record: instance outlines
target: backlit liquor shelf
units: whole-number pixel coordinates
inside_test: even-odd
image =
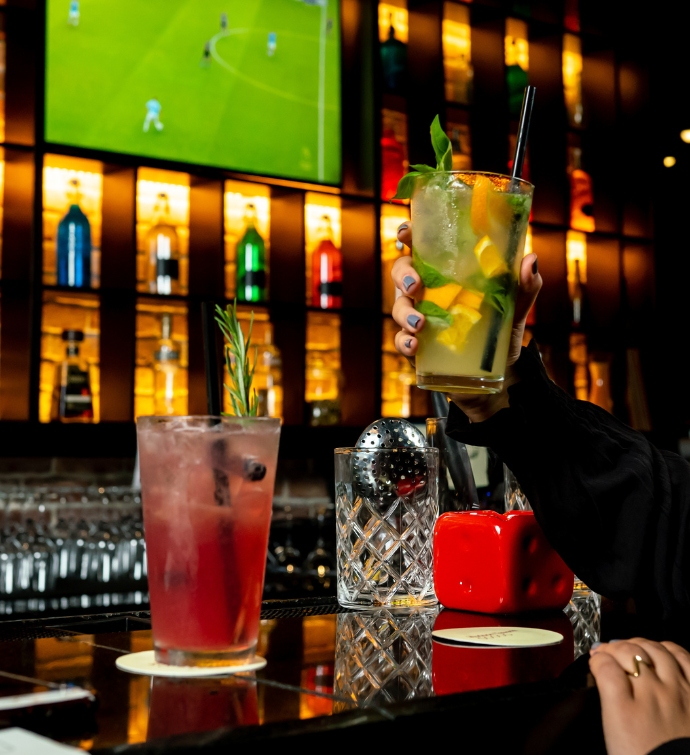
[[[41,85],[19,66],[19,42],[7,38],[7,92],[0,115],[6,128],[0,175],[4,179],[0,295],[0,419],[49,425],[130,423],[143,413],[204,413],[206,409],[200,303],[238,301],[245,325],[253,309],[261,411],[283,417],[287,427],[362,426],[381,414],[422,419],[430,412],[428,395],[415,387],[412,367],[395,352],[391,268],[402,252],[395,246],[397,227],[411,218],[408,201],[391,201],[399,179],[412,164],[432,162],[428,125],[438,113],[454,148],[453,168],[510,171],[521,95],[526,83],[537,85],[537,105],[524,175],[537,185],[526,251],[536,251],[546,285],[528,322],[553,378],[572,393],[593,400],[647,430],[651,421],[641,366],[649,339],[654,287],[650,187],[637,183],[635,194],[619,191],[632,177],[630,161],[611,171],[610,146],[649,107],[643,58],[628,65],[615,56],[619,41],[598,20],[587,1],[567,0],[564,13],[517,3],[498,8],[480,3],[446,2],[427,7],[404,0],[387,0],[374,7],[362,0],[342,0],[342,19],[362,19],[356,28],[342,21],[342,184],[330,186],[61,145],[45,144],[39,126],[28,128],[15,93],[20,85],[39,94]],[[39,8],[23,20],[29,30],[43,11]],[[625,380],[608,379],[621,365]],[[149,128],[160,130],[152,109]]]

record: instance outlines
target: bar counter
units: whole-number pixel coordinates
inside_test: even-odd
[[[175,679],[127,674],[115,668],[118,655],[153,648],[148,611],[106,613],[76,616],[0,622],[0,726],[18,726],[94,753],[227,752],[233,745],[270,742],[289,736],[297,746],[336,748],[388,743],[436,748],[441,740],[459,750],[522,753],[605,752],[597,693],[587,672],[587,616],[572,621],[564,612],[503,617],[440,610],[350,612],[328,598],[264,602],[258,653],[268,660],[263,670],[224,678]],[[454,647],[431,640],[434,626],[535,626],[558,631],[565,637],[561,645],[519,649]],[[78,687],[92,695],[64,702],[13,708],[13,696]],[[634,630],[629,618],[612,613],[603,617],[603,637],[629,636]]]

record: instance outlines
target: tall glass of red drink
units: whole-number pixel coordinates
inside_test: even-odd
[[[173,665],[242,665],[253,657],[257,642],[281,422],[273,418],[225,417],[196,417],[141,417],[137,425],[152,624],[156,661]]]

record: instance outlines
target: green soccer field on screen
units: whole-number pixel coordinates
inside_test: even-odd
[[[340,0],[61,0],[48,0],[46,79],[46,138],[48,142],[218,167],[261,174],[334,184],[340,182]]]

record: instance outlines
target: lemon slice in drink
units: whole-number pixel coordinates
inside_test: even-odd
[[[458,304],[451,307],[449,311],[454,317],[452,325],[442,331],[436,336],[436,340],[447,347],[451,350],[456,352],[460,350],[464,345],[471,328],[481,319],[481,314],[476,310],[461,304]]]
[[[487,278],[507,273],[508,269],[505,260],[488,235],[481,238],[475,247],[474,252],[483,273]]]

